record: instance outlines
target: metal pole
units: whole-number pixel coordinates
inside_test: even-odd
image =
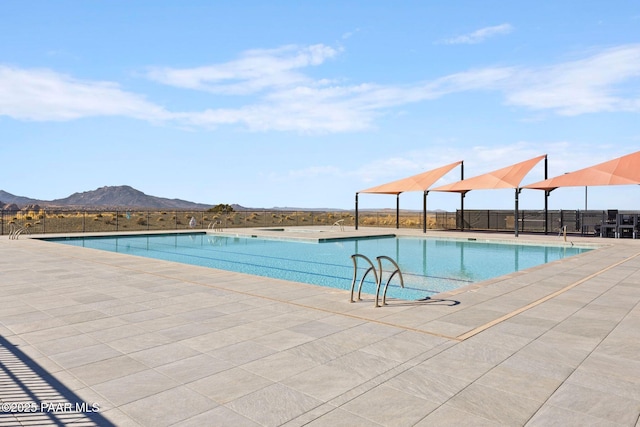
[[[398,229],[400,228],[399,219],[399,195],[400,193],[397,194],[396,205],[396,228]]]
[[[519,211],[518,207],[519,199],[519,188],[515,188],[515,208],[514,213],[515,233],[515,237],[518,237],[519,228],[518,224],[519,218]]]
[[[588,197],[587,188],[589,187],[585,186],[585,213],[587,210],[587,195]]]
[[[544,232],[546,236],[548,233],[548,203],[549,191],[545,190],[544,189],[545,195],[544,203],[545,217],[545,223]],[[545,154],[544,171],[544,178],[546,181],[548,174],[548,160],[546,155]]]
[[[426,233],[427,227],[427,199],[428,191],[424,191],[423,202],[423,233]]]
[[[358,230],[359,210],[358,212],[358,193],[356,193],[355,196],[355,230]]]
[[[461,231],[464,231],[464,198],[466,193],[462,192],[464,193],[461,193]],[[462,160],[461,165],[461,180],[464,180],[464,163]]]

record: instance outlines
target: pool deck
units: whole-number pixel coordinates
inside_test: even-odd
[[[428,231],[427,236],[512,242],[600,246],[596,250],[415,302],[389,300],[386,307],[374,308],[371,295],[351,304],[347,291],[57,244],[21,236],[18,241],[0,235],[0,426],[35,425],[202,426],[603,426],[640,426],[640,240],[591,237],[524,235]],[[302,232],[232,229],[224,233],[281,237],[326,238],[388,234],[423,236],[421,230],[380,229],[340,230],[320,227]],[[7,413],[6,408],[31,408],[31,402],[37,402],[36,412]],[[83,406],[80,412],[65,410],[65,406]]]

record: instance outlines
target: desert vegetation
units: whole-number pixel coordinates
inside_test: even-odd
[[[11,226],[27,227],[32,234],[133,231],[155,230],[208,229],[216,222],[223,228],[289,226],[332,225],[339,221],[344,226],[355,226],[355,216],[353,212],[285,211],[235,211],[227,206],[221,206],[205,211],[86,211],[82,210],[70,211],[59,211],[42,209],[38,211],[3,211],[0,217],[0,234],[8,234]],[[395,227],[396,221],[395,214],[376,212],[360,212],[359,217],[359,226]],[[422,228],[421,213],[402,213],[400,217],[400,226],[404,228]],[[438,222],[434,214],[427,217],[428,228],[435,228]],[[455,218],[447,222],[446,226],[455,227]],[[191,217],[195,219],[195,227],[190,226]]]
[[[246,227],[331,226],[338,223],[346,227],[355,227],[355,213],[351,211],[328,212],[320,211],[235,211],[228,205],[221,205],[216,209],[201,211],[102,210],[98,211],[80,210],[70,211],[39,209],[41,210],[0,211],[0,235],[10,233],[12,227],[26,227],[31,234],[143,231],[162,231],[217,228],[228,229]],[[468,210],[464,214],[464,228],[470,230],[512,231],[515,223],[513,211]],[[549,231],[556,232],[565,225],[569,233],[593,229],[594,225],[600,223],[603,212],[549,211]],[[359,211],[358,222],[359,227],[396,227],[396,211]],[[428,229],[458,229],[463,222],[458,212],[429,212],[426,220]],[[521,211],[518,220],[520,231],[544,232],[544,211]],[[423,218],[421,211],[400,211],[399,228],[421,229]],[[192,217],[196,224],[191,227]]]

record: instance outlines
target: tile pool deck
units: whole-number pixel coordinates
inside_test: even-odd
[[[173,425],[196,426],[501,426],[640,426],[640,240],[567,237],[576,244],[602,245],[598,250],[485,282],[419,302],[388,301],[390,305],[375,309],[371,296],[353,304],[345,291],[38,241],[23,236],[17,241],[0,235],[0,405],[44,401],[45,411],[0,414],[0,425],[83,425],[152,426]],[[426,236],[564,244],[562,237],[429,231]],[[420,230],[368,229],[339,231],[318,228],[319,233],[286,233],[292,237],[330,237],[384,233],[423,236]],[[231,233],[266,235],[267,231],[235,229]],[[64,404],[85,406],[81,412],[64,411]],[[94,402],[100,411],[89,412]]]

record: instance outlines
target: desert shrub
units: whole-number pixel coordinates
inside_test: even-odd
[[[147,222],[145,218],[141,217],[136,221],[137,225],[143,226],[147,225]]]
[[[96,218],[101,218],[104,216],[100,213],[99,212],[96,216]]]
[[[164,218],[162,217],[160,217],[156,220],[159,222],[164,221]]]
[[[65,218],[64,215],[60,214],[56,216],[58,217],[57,218],[61,219]]]
[[[29,221],[33,219],[32,216],[27,216],[26,215],[25,220]]]

